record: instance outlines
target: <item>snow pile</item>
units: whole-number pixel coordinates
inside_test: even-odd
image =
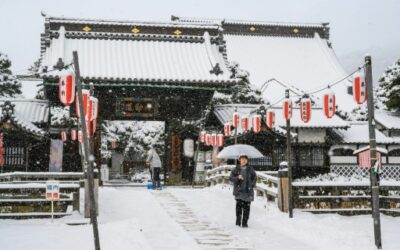
[[[325,174],[321,174],[317,176],[313,177],[307,177],[296,179],[295,182],[300,184],[301,183],[319,183],[324,184],[322,183],[330,184],[347,183],[348,185],[357,184],[365,184],[365,183],[369,184],[370,180],[370,179],[369,175],[365,176],[355,174],[351,176],[347,176],[339,175],[335,173],[329,173]],[[381,178],[381,182],[384,183],[394,183],[400,186],[400,182],[394,179],[385,179]]]

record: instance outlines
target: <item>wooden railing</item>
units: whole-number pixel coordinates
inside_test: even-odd
[[[270,200],[274,200],[278,195],[278,184],[277,171],[257,171],[257,183],[255,188],[257,196],[263,196]],[[229,176],[231,171],[235,166],[233,165],[224,165],[212,169],[207,171],[206,176],[207,174],[206,181],[208,185],[225,184],[230,184]]]
[[[369,181],[352,183],[346,182],[293,182],[294,208],[304,211],[316,213],[336,213],[350,215],[356,214],[371,213],[371,195]],[[382,181],[380,187],[380,210],[384,213],[396,216],[400,216],[400,182],[392,181]]]
[[[24,218],[51,217],[51,203],[45,199],[46,181],[51,180],[56,180],[60,182],[60,200],[54,203],[54,216],[59,217],[71,214],[75,210],[79,211],[80,191],[80,183],[83,178],[83,173],[68,173],[20,172],[0,174],[0,218]]]

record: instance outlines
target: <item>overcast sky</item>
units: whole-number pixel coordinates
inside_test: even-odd
[[[391,64],[400,57],[400,0],[289,0],[168,0],[86,0],[53,1],[49,0],[0,0],[0,50],[8,55],[13,63],[12,71],[18,73],[27,68],[40,56],[40,34],[44,29],[44,19],[39,12],[43,11],[51,16],[136,20],[169,21],[171,15],[218,18],[270,21],[311,22],[330,22],[331,38],[335,51],[346,70],[350,71],[363,60],[363,56],[368,53],[373,57],[374,76],[375,80],[387,65]]]

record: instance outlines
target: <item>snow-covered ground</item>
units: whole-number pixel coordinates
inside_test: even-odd
[[[348,217],[336,215],[316,215],[294,211],[294,218],[289,219],[287,214],[279,212],[274,204],[258,197],[252,205],[248,229],[235,227],[234,201],[230,186],[218,186],[203,189],[179,188],[170,188],[160,191],[149,191],[141,187],[104,187],[100,189],[100,204],[99,227],[102,249],[169,249],[174,250],[185,249],[208,249],[215,245],[221,244],[219,249],[354,249],[374,249],[372,219],[370,215]],[[92,230],[91,225],[69,226],[66,222],[81,221],[81,215],[77,213],[69,217],[57,219],[52,224],[50,219],[15,220],[0,220],[0,249],[23,249],[93,249]],[[400,233],[400,219],[382,215],[382,227],[383,249],[400,249],[400,242],[397,237]]]

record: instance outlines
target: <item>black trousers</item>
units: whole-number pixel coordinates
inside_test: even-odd
[[[153,168],[152,175],[153,190],[154,189],[159,188],[161,187],[160,182],[160,178],[159,176],[160,172],[160,168]]]
[[[251,202],[248,202],[238,199],[236,201],[236,224],[240,226],[247,226],[248,218],[249,220],[250,210],[250,206]]]

